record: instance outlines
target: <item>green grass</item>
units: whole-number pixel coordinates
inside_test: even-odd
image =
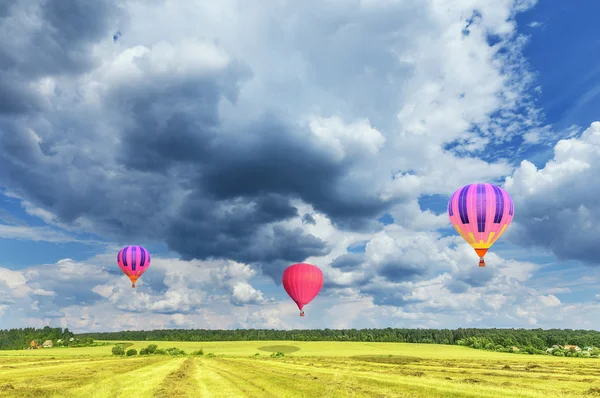
[[[161,348],[176,347],[189,353],[199,349],[216,354],[215,358],[183,356],[114,357],[110,354],[113,344],[100,347],[42,349],[38,350],[0,351],[0,397],[138,397],[142,398],[177,397],[395,397],[589,397],[600,396],[600,359],[566,358],[495,353],[462,347],[423,344],[277,341],[273,342],[124,342],[137,350],[153,343]],[[271,352],[285,352],[284,358],[269,358]],[[253,356],[258,352],[265,354],[258,357]]]

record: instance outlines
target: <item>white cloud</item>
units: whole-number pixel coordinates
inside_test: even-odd
[[[515,201],[515,218],[514,239],[530,245],[549,249],[560,258],[581,260],[592,264],[596,264],[595,241],[600,239],[600,230],[593,220],[600,218],[600,204],[595,193],[600,192],[600,183],[596,177],[600,171],[600,122],[595,122],[579,136],[561,140],[554,147],[554,158],[548,161],[544,167],[538,170],[531,162],[524,159],[512,175],[506,178],[505,187]]]
[[[28,294],[39,296],[44,296],[48,297],[55,296],[56,294],[55,292],[47,290],[41,289],[34,289]]]
[[[540,302],[541,302],[543,306],[550,307],[555,307],[561,305],[561,302],[556,296],[552,295],[548,295],[546,296],[540,296]]]
[[[178,1],[124,3],[131,16],[118,46],[109,37],[93,49],[100,65],[79,78],[45,77],[34,85],[57,110],[27,130],[28,145],[37,149],[54,134],[47,125],[75,113],[94,122],[85,138],[71,137],[56,148],[56,155],[44,157],[44,165],[72,164],[81,152],[99,163],[90,175],[69,166],[68,180],[88,189],[96,178],[112,182],[125,171],[114,160],[124,127],[131,127],[131,115],[118,112],[119,104],[104,101],[148,82],[156,90],[200,78],[213,78],[234,65],[244,72],[236,93],[232,88],[217,105],[226,136],[271,110],[291,125],[306,127],[298,136],[311,150],[320,151],[347,167],[338,197],[345,198],[364,193],[393,202],[390,211],[396,223],[378,232],[342,230],[309,203],[293,198],[300,215],[310,214],[315,223],[303,223],[299,216],[279,223],[289,229],[298,228],[327,242],[332,251],[325,256],[305,259],[323,268],[328,287],[307,309],[307,318],[300,321],[295,304],[254,266],[229,260],[193,261],[154,257],[151,268],[132,290],[125,276],[108,272],[116,270],[113,253],[80,262],[67,259],[17,272],[0,267],[0,284],[9,293],[1,298],[0,312],[7,314],[10,299],[18,308],[60,312],[61,317],[27,322],[60,322],[77,331],[174,327],[333,327],[390,326],[454,327],[463,325],[495,326],[550,325],[579,318],[586,311],[598,315],[598,308],[577,304],[568,311],[554,294],[570,294],[564,287],[546,286],[541,290],[530,287],[540,265],[502,258],[491,249],[484,269],[477,268],[477,254],[457,236],[445,237],[435,230],[449,226],[446,214],[420,210],[418,199],[423,194],[448,195],[467,182],[496,181],[512,172],[511,163],[500,156],[490,162],[480,158],[482,150],[521,134],[527,142],[544,142],[547,134],[526,92],[534,76],[526,70],[521,52],[525,39],[517,37],[513,12],[532,6],[533,1],[435,0],[415,2],[365,1],[344,4],[335,1],[281,2],[217,2],[189,1],[184,10]],[[595,242],[600,235],[591,220],[600,218],[595,177],[599,169],[600,122],[579,136],[558,142],[553,160],[540,170],[525,160],[505,183],[517,205],[513,236],[550,248],[567,257]],[[173,188],[157,200],[165,213],[175,214],[196,180],[186,178],[195,172],[184,168],[184,175],[155,176]],[[0,236],[59,242],[73,239],[48,228],[0,226]],[[61,224],[53,212],[24,200],[25,211],[60,227],[93,231],[97,220],[83,212],[69,227]],[[365,257],[351,270],[330,266],[348,247],[366,241]],[[149,213],[143,197],[127,203],[127,212]],[[552,239],[540,232],[563,230],[565,239]],[[493,47],[486,42],[489,35],[500,35],[501,42]],[[152,111],[167,120],[170,110],[158,107]],[[482,14],[463,32],[475,8]],[[598,327],[599,317],[587,317],[586,324]],[[196,109],[197,103],[182,101],[181,106]],[[86,271],[93,264],[98,273]],[[60,87],[61,97],[52,95]]]
[[[258,291],[246,282],[238,282],[233,285],[232,296],[233,302],[239,305],[252,303],[254,304],[262,302],[264,300],[262,292]]]

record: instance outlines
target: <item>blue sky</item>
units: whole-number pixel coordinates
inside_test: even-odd
[[[334,2],[274,3],[267,14],[250,1],[232,8],[193,0],[185,13],[173,1],[143,4],[126,1],[121,9],[104,0],[79,6],[66,16],[50,2],[26,9],[24,0],[0,8],[0,29],[20,28],[20,40],[0,37],[0,98],[0,139],[0,326],[9,327],[56,325],[79,331],[176,327],[218,328],[463,327],[574,327],[600,329],[600,274],[594,249],[600,232],[591,221],[600,217],[600,185],[594,178],[600,170],[600,115],[599,29],[593,19],[600,7],[591,1],[573,7],[557,1],[530,2],[448,1],[448,7],[434,8],[432,2],[365,2],[342,6]],[[445,212],[449,195],[464,184],[481,181],[500,183],[515,200],[516,215],[512,226],[486,257],[487,269],[478,269],[476,254],[453,232]],[[279,284],[284,266],[303,260],[319,265],[324,271],[326,284],[303,320]],[[152,265],[133,291],[115,263],[117,251],[126,244],[144,245],[153,255]]]

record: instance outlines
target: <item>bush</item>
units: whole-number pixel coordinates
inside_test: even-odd
[[[125,351],[122,346],[119,345],[114,347],[113,346],[112,351],[113,355],[125,355]]]
[[[148,351],[147,348],[144,348],[140,349],[139,355],[148,355]]]
[[[185,351],[179,349],[174,347],[170,347],[172,348],[168,348],[165,350],[167,354],[175,356],[180,355],[185,355]]]
[[[126,353],[127,356],[134,356],[138,354],[136,349],[129,349]]]
[[[566,354],[562,351],[560,350],[556,350],[553,352],[553,356],[564,357],[565,355]]]
[[[215,354],[213,353],[208,353],[207,356],[208,358],[212,358],[215,357]]]
[[[167,354],[165,350],[163,349],[161,349],[157,348],[154,352],[153,354],[156,355],[165,355]]]
[[[270,356],[270,357],[275,358],[284,357],[285,355],[284,353],[280,352],[275,352],[277,353],[272,353]]]
[[[202,349],[195,351],[190,354],[196,356],[200,356],[204,355],[204,353]]]
[[[154,354],[158,347],[158,346],[154,344],[151,344],[146,347],[148,354]]]

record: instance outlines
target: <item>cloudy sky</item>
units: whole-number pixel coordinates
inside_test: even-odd
[[[165,0],[11,0],[0,3],[0,324],[1,328],[53,325],[83,331],[164,328],[550,327],[600,329],[600,261],[598,255],[600,204],[600,89],[598,3],[524,0],[223,0],[218,2]],[[503,186],[515,200],[515,221],[486,257],[487,267],[479,269],[477,254],[453,231],[446,213],[447,198],[462,184],[485,181]],[[303,260],[321,267],[326,285],[301,318],[280,284],[284,267]],[[143,245],[153,254],[152,265],[133,289],[114,261],[119,248],[129,244]]]

